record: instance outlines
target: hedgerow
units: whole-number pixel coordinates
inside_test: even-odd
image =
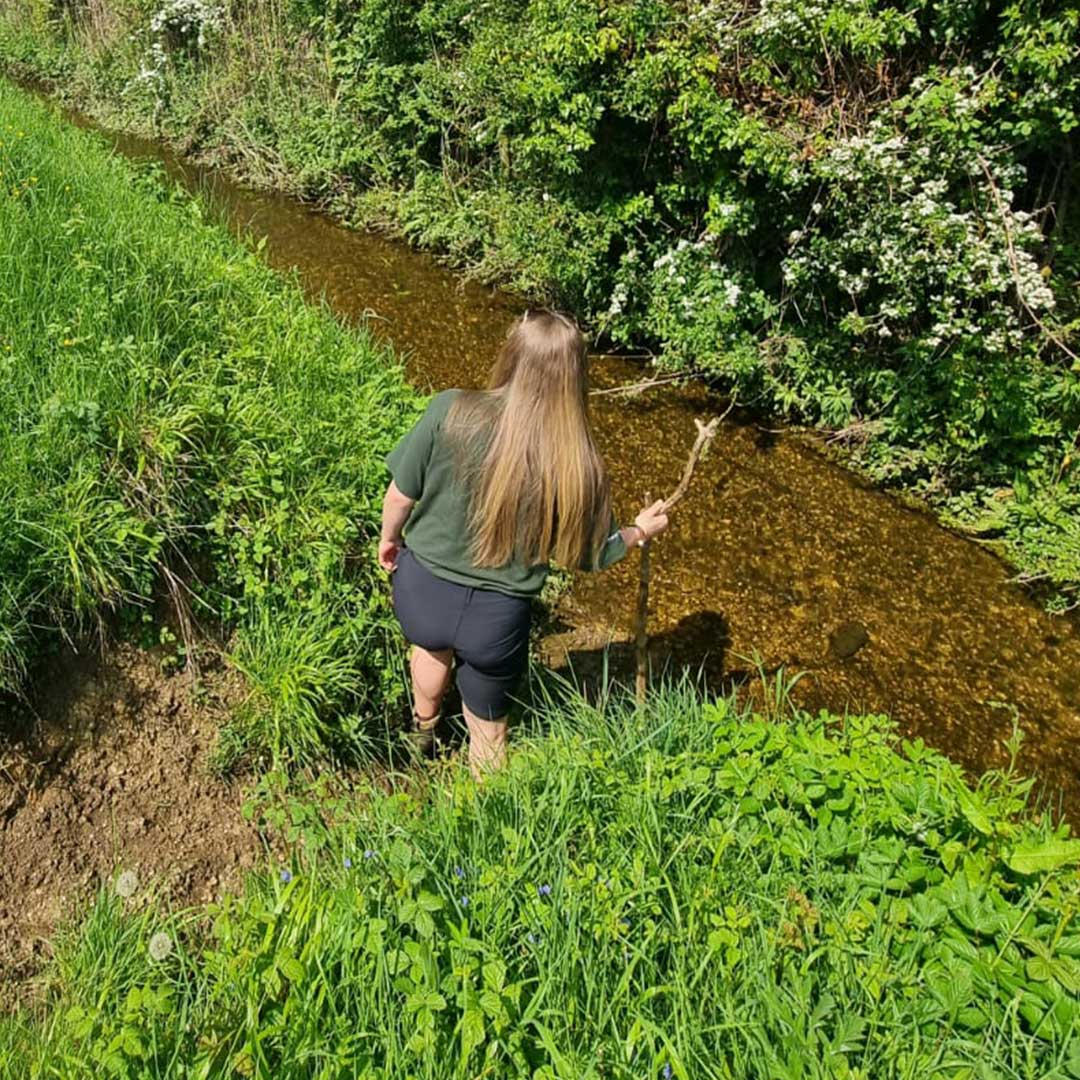
[[[1026,579],[1052,582],[1063,607],[1080,579],[1080,485],[1075,438],[1080,424],[1080,363],[1074,338],[1080,257],[1075,159],[1080,77],[1080,14],[1070,2],[918,0],[609,0],[513,0],[507,3],[294,0],[289,6],[136,0],[93,5],[1,0],[0,56],[53,78],[73,99],[115,123],[152,129],[264,182],[321,200],[355,222],[382,221],[491,279],[574,309],[617,345],[654,350],[660,366],[696,369],[736,390],[743,401],[821,426],[877,479],[921,493],[955,524],[987,538],[1001,538]]]

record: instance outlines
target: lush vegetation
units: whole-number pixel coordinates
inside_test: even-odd
[[[294,853],[213,911],[170,914],[123,877],[104,889],[81,928],[61,938],[39,1008],[0,1021],[7,1076],[422,1078],[476,1077],[591,1078],[963,1079],[1080,1077],[1080,884],[1073,869],[1080,846],[1044,820],[1019,817],[1027,786],[1000,773],[969,789],[955,766],[920,743],[893,745],[883,719],[790,716],[780,689],[770,718],[742,714],[729,701],[705,702],[686,684],[660,690],[644,710],[610,698],[598,709],[574,697],[541,709],[507,770],[478,788],[460,764],[447,762],[420,786],[290,789],[269,776],[251,805],[269,829],[281,828]]]
[[[255,746],[298,759],[362,737],[368,720],[400,695],[397,636],[390,636],[387,598],[371,553],[385,478],[382,457],[416,410],[415,398],[389,352],[303,300],[300,290],[271,272],[223,231],[202,222],[199,203],[173,195],[151,175],[140,178],[93,137],[78,132],[22,93],[0,86],[0,514],[7,525],[0,536],[0,691],[18,691],[29,660],[54,631],[84,627],[104,611],[164,593],[206,633],[219,635],[252,687],[227,746]]]
[[[54,636],[165,590],[176,608],[221,636],[252,689],[228,745],[270,751],[291,767],[261,777],[247,807],[287,858],[251,879],[241,894],[207,910],[170,911],[133,867],[115,876],[80,920],[61,935],[35,1002],[0,1016],[0,1077],[86,1078],[363,1077],[699,1078],[1080,1078],[1080,843],[1050,817],[1025,810],[1030,785],[1005,770],[969,786],[956,766],[919,743],[896,743],[883,717],[811,717],[792,710],[782,682],[765,688],[766,716],[707,699],[687,683],[659,688],[642,708],[612,692],[592,704],[557,685],[529,714],[511,765],[479,787],[456,760],[402,778],[326,775],[306,786],[295,764],[359,742],[400,691],[383,587],[376,587],[370,548],[385,451],[417,408],[391,355],[313,306],[153,175],[137,173],[25,95],[0,84],[0,509],[9,525],[0,538],[0,674],[3,691],[17,691],[33,653]]]
[[[1080,469],[1075,439],[1080,422],[1080,364],[1074,337],[1080,256],[1075,132],[1080,98],[1080,12],[1065,0],[718,0],[513,0],[507,3],[290,0],[286,5],[228,4],[223,0],[0,0],[0,57],[43,77],[108,122],[155,131],[253,177],[329,203],[351,220],[384,222],[497,281],[570,305],[617,344],[658,349],[660,364],[705,371],[737,389],[742,399],[824,426],[877,478],[922,493],[954,522],[986,537],[1000,537],[1025,576],[1073,593],[1080,578]]]

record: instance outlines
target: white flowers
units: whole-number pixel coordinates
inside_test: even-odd
[[[150,30],[159,40],[167,33],[179,36],[187,42],[195,44],[200,50],[206,48],[209,34],[222,28],[225,16],[225,8],[207,0],[162,0],[161,6],[150,16]]]
[[[608,315],[612,317],[621,314],[628,299],[628,290],[626,285],[620,282],[615,287],[612,294],[608,310]]]
[[[160,96],[163,92],[169,48],[184,46],[202,51],[206,49],[213,35],[224,28],[227,8],[213,0],[161,0],[161,5],[151,15],[149,22],[150,41],[148,58],[141,64],[139,72],[132,81],[132,85],[147,84]]]

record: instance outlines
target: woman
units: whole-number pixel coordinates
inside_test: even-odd
[[[631,527],[619,529],[613,520],[607,476],[589,428],[585,340],[567,317],[549,310],[532,310],[512,326],[484,391],[448,390],[436,395],[419,421],[386,458],[392,478],[384,499],[378,561],[393,577],[393,607],[412,648],[413,740],[425,753],[430,752],[454,661],[470,738],[469,764],[477,778],[505,761],[508,705],[527,663],[531,600],[541,589],[551,561],[567,567],[602,570],[623,556],[631,543],[641,544],[663,531],[669,523],[659,501],[640,513]]]

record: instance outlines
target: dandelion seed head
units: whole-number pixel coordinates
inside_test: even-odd
[[[136,873],[132,870],[126,870],[120,874],[115,883],[115,892],[122,898],[127,899],[134,895],[138,887],[138,881]]]
[[[171,953],[173,946],[173,942],[169,934],[163,931],[158,931],[150,938],[148,949],[151,958],[155,961],[162,961]]]

